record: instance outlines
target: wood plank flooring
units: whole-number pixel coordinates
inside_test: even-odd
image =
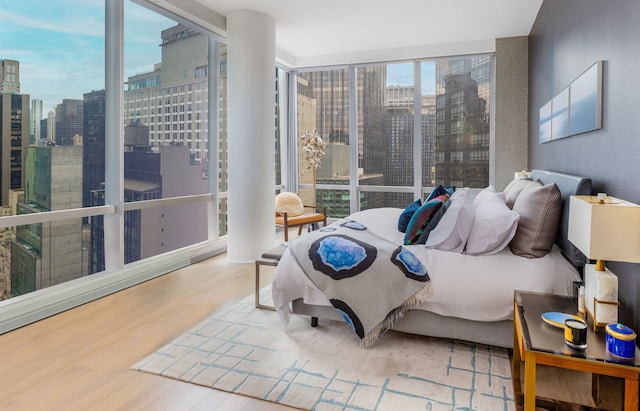
[[[255,265],[251,264],[235,264],[228,262],[225,254],[204,261],[0,336],[0,410],[233,410],[272,411],[293,409],[271,403],[207,388],[129,369],[131,365],[178,336],[216,310],[229,305],[253,293]],[[273,269],[261,266],[261,273],[266,285]]]

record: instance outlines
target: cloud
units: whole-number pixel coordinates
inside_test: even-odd
[[[13,49],[0,49],[0,55],[2,55],[4,59],[5,58],[13,56],[15,57],[20,56],[33,55],[34,53],[33,52],[29,50]]]
[[[104,22],[88,15],[84,15],[81,19],[71,18],[66,18],[60,19],[59,15],[52,14],[44,18],[34,18],[26,15],[0,10],[0,21],[16,26],[60,33],[88,36],[104,37]]]
[[[65,98],[82,99],[84,93],[104,88],[105,56],[105,15],[104,2],[81,0],[58,0],[54,2],[43,2],[39,0],[24,0],[16,1],[0,0],[0,58],[14,59],[20,61],[20,74],[21,92],[42,101],[45,112],[51,110]],[[125,65],[136,68],[125,68],[126,73],[152,70],[154,64],[161,62],[161,31],[176,25],[174,21],[130,1],[125,1],[124,23],[125,27]]]

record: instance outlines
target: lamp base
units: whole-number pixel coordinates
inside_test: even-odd
[[[585,303],[588,316],[592,319],[595,330],[610,323],[617,323],[618,317],[618,278],[612,272],[607,269],[600,271],[596,269],[596,265],[590,264],[586,264],[584,269],[585,291]]]
[[[604,301],[594,298],[594,305],[593,314],[587,307],[586,311],[587,317],[592,320],[593,328],[596,332],[605,327],[611,323],[617,323],[617,307],[620,303],[617,301]],[[616,314],[615,320],[612,320],[613,317],[607,318],[607,321],[597,321],[597,317],[598,318],[602,319],[602,316],[598,317],[598,307],[601,307],[601,311],[603,306],[605,305],[615,306]]]

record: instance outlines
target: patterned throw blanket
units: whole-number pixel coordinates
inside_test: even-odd
[[[328,226],[304,235],[291,242],[289,246],[293,256],[307,276],[326,296],[360,338],[362,347],[367,347],[374,343],[380,335],[392,327],[395,320],[401,318],[407,311],[416,307],[430,296],[430,280],[425,267],[406,247],[392,243],[372,233],[363,224],[350,220],[341,220]]]

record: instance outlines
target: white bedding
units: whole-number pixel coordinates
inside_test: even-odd
[[[496,254],[484,256],[473,256],[427,248],[423,245],[406,246],[417,256],[426,267],[431,280],[433,296],[418,308],[438,314],[478,321],[499,321],[513,318],[513,290],[523,290],[568,295],[573,295],[573,281],[581,281],[578,272],[561,254],[560,249],[555,245],[550,253],[542,258],[530,259],[513,255],[508,247]],[[290,302],[302,297],[305,303],[317,305],[331,305],[325,296],[305,275],[287,250],[278,264],[272,287],[273,301],[281,321],[286,328],[290,318]],[[397,222],[402,209],[390,208],[377,208],[356,213],[347,218],[361,222],[375,233],[397,244],[402,244],[404,234],[397,230]]]

